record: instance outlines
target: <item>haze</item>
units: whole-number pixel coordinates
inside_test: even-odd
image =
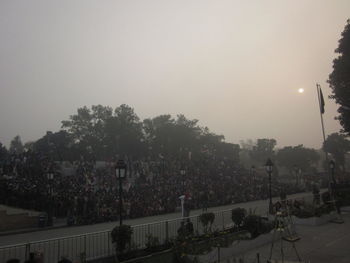
[[[132,106],[141,119],[168,113],[174,115],[182,113],[189,118],[199,119],[202,126],[207,126],[216,133],[224,135],[227,142],[239,143],[242,139],[275,138],[279,146],[303,144],[308,147],[321,148],[322,137],[315,82],[321,83],[326,102],[325,125],[327,134],[339,131],[340,127],[334,118],[337,114],[334,102],[326,98],[330,93],[326,80],[332,69],[332,61],[335,56],[334,51],[349,15],[350,1],[309,0],[291,1],[253,0],[249,1],[169,0],[82,1],[34,1],[1,0],[0,5],[0,141],[7,145],[14,136],[19,134],[24,142],[39,139],[49,130],[59,131],[62,120],[68,119],[79,107],[100,104],[114,108],[124,103]],[[303,93],[297,92],[301,88],[305,89]]]

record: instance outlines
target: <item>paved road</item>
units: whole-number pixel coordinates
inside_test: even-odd
[[[10,235],[4,236],[0,236],[0,247],[5,246],[19,244],[44,240],[58,238],[68,237],[68,236],[85,234],[103,231],[110,230],[118,224],[118,222],[109,222],[107,223],[103,223],[91,225],[78,226],[47,230],[21,234]],[[217,207],[209,208],[208,211],[212,211],[227,210],[237,207],[243,207],[247,209],[253,209],[256,213],[261,214],[266,214],[268,205],[268,200],[260,200],[249,202],[236,204]],[[166,214],[155,216],[147,217],[128,220],[125,220],[125,223],[133,226],[138,225],[162,221],[175,219],[181,217],[181,213],[179,212],[177,213]],[[301,193],[288,196],[288,198],[299,198],[307,196],[311,199],[311,193]],[[195,210],[191,212],[191,216],[200,214],[202,210]],[[277,201],[277,198],[273,199]]]
[[[297,231],[301,239],[295,243],[298,252],[303,262],[320,263],[346,263],[350,262],[350,214],[343,215],[344,224],[327,223],[319,226],[297,226]],[[269,244],[250,251],[244,255],[245,262],[255,262],[256,254],[259,253],[260,255],[261,262],[267,262],[262,259],[267,259],[269,256],[271,245]],[[290,243],[286,242],[283,243],[285,259],[290,261],[297,262],[297,257]],[[272,257],[274,259],[280,259],[281,257],[280,243],[275,241]],[[222,256],[223,261],[224,263],[224,258]]]

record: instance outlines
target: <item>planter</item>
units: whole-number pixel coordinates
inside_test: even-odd
[[[327,223],[332,220],[336,218],[336,215],[334,214],[324,214],[326,215],[322,215],[319,217],[300,218],[293,216],[292,215],[292,219],[295,225],[302,225],[315,226],[322,225]]]
[[[187,240],[180,244],[178,248],[179,254],[192,255],[204,255],[210,253],[214,249],[219,246],[220,247],[231,247],[233,243],[238,240],[251,238],[249,232],[245,231],[234,232],[230,232],[222,234],[215,236],[206,235],[198,237],[194,237],[190,240]]]
[[[343,206],[345,207],[341,207],[341,212],[350,213],[350,206]]]
[[[223,248],[221,249],[222,253],[229,252],[229,254],[233,256],[243,254],[246,252],[251,250],[262,246],[267,244],[272,243],[274,229],[270,233],[264,234],[259,235],[257,238],[248,240],[238,240],[233,243],[229,248]],[[277,240],[279,236],[280,235],[275,234],[275,240]]]
[[[164,263],[173,263],[174,259],[173,250],[172,248],[170,249],[165,250],[155,253],[154,253],[144,256],[133,258],[125,261],[121,261],[119,262],[126,263]],[[107,257],[93,260],[86,261],[89,263],[113,263],[118,262],[115,260],[115,256],[111,256]]]
[[[195,257],[201,262],[206,262],[210,259],[217,258],[217,254],[220,253],[220,257],[222,260],[227,259],[238,258],[243,255],[247,252],[267,244],[272,243],[273,235],[273,229],[270,233],[259,235],[256,239],[240,240],[235,240],[228,248],[220,247],[221,248],[214,247],[214,249],[207,254],[203,255],[190,255],[189,258],[193,260]],[[275,234],[275,240],[279,239],[279,235]],[[217,252],[219,248],[220,252]]]

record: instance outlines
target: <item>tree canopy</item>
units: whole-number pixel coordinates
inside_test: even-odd
[[[332,94],[329,98],[335,99],[336,103],[340,105],[339,109],[338,107],[339,116],[335,118],[339,120],[344,132],[350,134],[350,19],[349,19],[342,33],[340,38],[338,47],[335,51],[339,56],[333,60],[333,70],[329,77],[328,81],[331,89],[332,89]]]
[[[274,139],[270,139],[265,138],[261,139],[258,139],[256,145],[253,146],[251,151],[250,152],[251,157],[255,162],[258,166],[259,165],[265,164],[268,158],[273,158],[275,154],[274,149],[277,143],[278,142]]]
[[[336,133],[332,133],[334,134],[329,135],[323,145],[323,147],[324,151],[331,154],[338,166],[342,168],[344,171],[345,163],[345,157],[346,153],[350,151],[350,141],[346,139],[345,135],[340,134]]]
[[[313,167],[311,166],[316,165],[320,158],[320,157],[316,150],[303,147],[303,145],[300,145],[296,146],[287,146],[279,150],[276,155],[276,159],[279,165],[286,168],[290,171],[292,172],[295,167],[297,167],[303,170],[304,171],[308,171]]]
[[[223,158],[228,158],[237,162],[239,161],[239,145],[224,142],[224,136],[213,133],[207,128],[198,126],[198,120],[186,118],[182,113],[173,118],[170,114],[165,114],[154,117],[141,120],[130,106],[123,104],[113,110],[110,106],[95,105],[90,108],[85,106],[78,109],[76,114],[70,116],[68,120],[62,121],[62,132],[46,135],[35,143],[35,148],[51,152],[55,158],[66,158],[66,156],[79,155],[84,155],[91,156],[96,159],[104,159],[119,155],[125,155],[137,157],[143,157],[147,156],[156,157],[161,156],[171,158],[180,158],[184,159],[193,156],[198,156],[204,152],[209,152]],[[67,152],[67,148],[73,149]]]
[[[10,143],[10,145],[9,152],[12,153],[20,154],[21,153],[24,151],[24,147],[20,136],[18,135],[14,137]]]

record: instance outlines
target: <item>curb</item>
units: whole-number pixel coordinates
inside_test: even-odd
[[[12,231],[8,231],[0,232],[0,237],[3,236],[7,236],[21,234],[29,233],[33,232],[37,232],[51,230],[63,228],[68,227],[70,227],[66,225],[62,225],[60,226],[45,227],[39,228],[29,228],[16,230]]]

